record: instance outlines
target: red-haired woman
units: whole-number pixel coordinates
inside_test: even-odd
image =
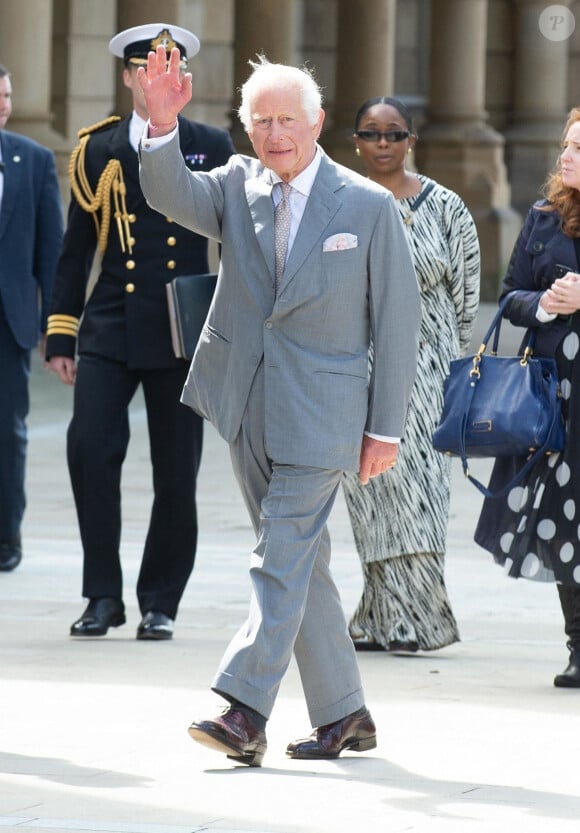
[[[534,355],[555,356],[558,366],[566,427],[566,445],[563,453],[548,455],[505,497],[485,500],[475,536],[477,543],[489,550],[510,576],[556,582],[564,617],[570,660],[566,669],[554,678],[557,687],[580,687],[580,351],[580,126],[580,107],[570,111],[563,133],[561,153],[544,186],[544,198],[531,207],[514,248],[502,289],[502,297],[512,292],[504,314],[515,325],[536,330]],[[522,463],[521,457],[496,460],[490,485],[494,488],[507,481]]]

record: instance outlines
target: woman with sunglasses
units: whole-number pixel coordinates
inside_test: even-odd
[[[357,650],[413,651],[438,649],[460,639],[443,578],[450,491],[450,459],[432,449],[431,436],[439,418],[443,400],[443,384],[451,360],[467,351],[478,305],[480,266],[479,244],[473,219],[457,194],[425,176],[406,170],[406,159],[418,140],[408,108],[395,98],[377,97],[364,102],[356,115],[354,141],[369,178],[393,192],[405,224],[419,282],[423,311],[417,375],[396,466],[362,487],[356,475],[346,474],[343,482],[346,501],[363,572],[364,586],[360,601],[348,627]]]

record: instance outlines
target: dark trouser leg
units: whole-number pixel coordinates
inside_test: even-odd
[[[565,632],[568,638],[569,646],[580,651],[580,586],[563,585],[557,584],[558,591],[565,624]]]
[[[162,612],[175,619],[179,603],[193,568],[197,541],[196,482],[202,452],[203,420],[188,407],[179,402],[188,371],[188,365],[184,362],[183,367],[140,372],[146,402],[153,473],[154,499],[149,528],[137,588],[139,604],[142,613],[153,610]]]
[[[121,472],[130,436],[128,416],[128,407],[138,385],[138,376],[123,365],[97,356],[82,356],[79,361],[75,387],[73,416],[68,432],[68,463],[84,554],[83,595],[90,598],[105,596],[122,598],[122,575],[119,550],[121,531]]]
[[[0,540],[12,540],[19,536],[25,508],[25,469],[27,442],[26,418],[29,410],[30,351],[22,349],[16,342],[8,325],[3,308],[0,302]]]

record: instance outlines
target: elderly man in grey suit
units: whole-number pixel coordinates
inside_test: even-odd
[[[174,50],[167,65],[165,51],[157,49],[139,75],[151,116],[141,143],[141,184],[150,204],[183,225],[220,242],[222,258],[215,296],[192,362],[182,401],[211,421],[230,446],[233,467],[258,538],[250,560],[252,595],[248,618],[226,650],[212,687],[230,703],[216,719],[195,721],[188,730],[192,738],[240,763],[260,767],[266,748],[266,722],[294,651],[314,733],[288,745],[287,756],[304,759],[337,758],[343,750],[365,751],[376,747],[376,730],[365,700],[353,645],[330,569],[330,540],[326,525],[344,470],[358,470],[363,483],[394,465],[415,372],[420,308],[416,278],[398,212],[391,194],[331,161],[317,143],[324,119],[319,87],[307,71],[259,59],[242,90],[240,116],[258,159],[236,155],[225,166],[206,173],[188,171],[179,154],[175,117],[191,96],[191,76],[179,77],[178,55]],[[368,351],[372,340],[374,354],[372,373],[368,375]]]

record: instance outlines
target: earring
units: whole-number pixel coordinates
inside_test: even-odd
[[[358,146],[355,149],[355,154],[358,156],[360,156],[360,150]]]

